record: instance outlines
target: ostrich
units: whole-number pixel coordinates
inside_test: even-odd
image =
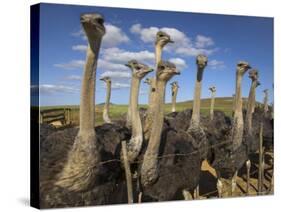
[[[106,100],[104,105],[103,114],[103,119],[105,123],[111,123],[111,121],[109,117],[109,108],[110,104],[111,88],[111,78],[106,76],[106,77],[101,78],[100,80],[104,81],[106,84]]]
[[[156,84],[157,94],[155,100],[155,105],[157,105],[156,109],[157,113],[154,114],[153,121],[152,130],[153,134],[151,136],[144,156],[144,160],[141,169],[141,181],[144,186],[151,183],[156,179],[158,175],[157,170],[157,159],[161,137],[162,129],[164,121],[164,109],[165,93],[166,83],[175,75],[180,73],[176,70],[176,66],[172,63],[164,61],[160,61],[157,69],[156,78]]]
[[[90,185],[95,183],[97,175],[99,171],[98,168],[89,169],[89,167],[95,167],[100,161],[96,138],[96,133],[94,128],[95,118],[94,108],[95,108],[94,96],[96,73],[97,61],[102,38],[105,33],[105,29],[103,25],[104,20],[100,14],[85,14],[81,16],[80,21],[87,37],[89,43],[88,47],[84,73],[82,81],[80,108],[80,118],[79,131],[76,137],[71,151],[68,156],[67,162],[64,167],[57,182],[55,184],[71,191],[78,191],[87,189]]]
[[[235,94],[233,94],[232,97],[232,117],[233,117],[235,109],[235,101],[236,103],[235,98]]]
[[[237,171],[242,167],[244,163],[248,158],[246,147],[244,143],[242,143],[243,139],[243,134],[244,128],[242,106],[242,99],[241,84],[243,76],[247,71],[247,70],[251,68],[249,64],[244,61],[242,61],[237,64],[236,73],[236,82],[235,105],[234,116],[232,125],[230,131],[223,136],[225,136],[224,140],[220,141],[222,145],[214,147],[214,160],[212,165],[215,169],[217,173],[218,178],[217,185],[220,198],[222,196],[223,184],[231,184],[231,194],[233,193],[236,187],[236,181]],[[231,179],[231,183],[229,183],[229,179]]]
[[[264,92],[264,113],[266,114],[268,111],[268,89],[266,89],[262,92]]]
[[[95,92],[96,70],[99,51],[102,38],[105,34],[104,19],[100,14],[95,13],[91,14],[82,14],[80,21],[88,39],[88,47],[82,83],[80,101],[80,119],[79,128],[71,128],[56,132],[48,136],[40,146],[40,189],[41,207],[61,207],[113,203],[109,196],[114,193],[121,170],[117,162],[108,164],[100,165],[100,162],[117,158],[116,154],[121,151],[117,150],[122,140],[128,139],[128,132],[123,128],[110,124],[106,124],[102,126],[95,128]]]
[[[155,78],[151,78],[151,95],[150,93],[151,104],[149,104],[145,120],[144,127],[144,136],[146,140],[148,140],[150,136],[150,134],[152,127],[151,128],[153,120],[152,119],[155,112],[155,108],[158,106],[155,103],[156,94],[158,91],[157,92],[156,82],[156,78],[154,77]],[[162,53],[164,46],[169,43],[173,43],[175,41],[172,41],[170,37],[167,33],[160,31],[158,31],[156,35],[155,48],[155,66],[157,70],[158,64],[161,61]]]
[[[202,155],[202,159],[205,158],[207,153],[205,147],[206,147],[207,141],[206,136],[201,126],[200,125],[200,115],[201,95],[201,90],[202,84],[203,72],[205,68],[207,65],[208,60],[206,56],[201,54],[196,57],[197,70],[197,74],[194,93],[193,107],[192,112],[192,116],[190,121],[190,125],[187,131],[203,148]]]
[[[143,187],[143,193],[151,198],[162,201],[165,200],[171,200],[180,198],[181,193],[184,189],[184,193],[189,193],[195,189],[198,185],[200,177],[201,162],[205,155],[203,148],[206,144],[205,137],[201,134],[196,134],[196,129],[193,131],[188,131],[178,128],[177,130],[163,122],[164,114],[163,110],[164,104],[164,99],[163,92],[157,93],[157,100],[160,101],[157,112],[154,117],[150,139],[146,150],[144,154],[143,163],[141,167],[141,180]],[[207,62],[207,58],[201,55],[197,57],[197,64],[202,76],[202,72]],[[163,69],[164,62],[158,66],[158,75],[162,74],[159,70]],[[164,82],[160,82],[156,84],[162,86],[161,92],[163,89]]]
[[[175,81],[171,83],[172,95],[172,112],[176,112],[176,99],[179,86],[178,87],[178,83],[179,82]]]
[[[208,89],[211,91],[211,98],[210,113],[210,120],[213,120],[214,116],[214,106],[215,102],[216,88],[217,87],[213,86]]]
[[[144,82],[145,83],[149,85],[149,96],[148,105],[151,105],[152,103],[152,80],[154,79],[150,78],[146,78]]]
[[[248,155],[250,152],[254,152],[257,150],[258,146],[258,138],[254,134],[252,126],[253,112],[252,112],[255,105],[256,100],[255,99],[256,88],[259,84],[258,79],[258,71],[254,69],[253,69],[249,71],[249,77],[252,81],[248,99],[246,116],[245,121],[246,121],[245,125],[244,134],[244,138],[246,139]],[[249,158],[246,162],[247,176],[247,195],[249,192],[249,186],[250,174],[251,162]]]
[[[132,136],[128,144],[127,143],[128,157],[129,162],[133,162],[140,152],[142,146],[143,140],[143,132],[141,120],[138,107],[138,102],[139,92],[140,82],[142,78],[153,70],[146,65],[140,63],[135,60],[130,60],[126,66],[127,66],[132,70],[131,91],[130,97],[131,97],[130,101],[130,105],[132,126]]]
[[[255,111],[256,105],[256,93],[254,93],[253,100],[254,102],[252,106],[253,106],[252,109],[252,113],[256,112]],[[256,88],[261,85],[261,84],[258,80],[256,83]]]

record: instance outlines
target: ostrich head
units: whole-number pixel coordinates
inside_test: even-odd
[[[156,39],[155,43],[156,45],[160,45],[162,48],[168,43],[173,43],[175,42],[171,40],[170,36],[166,33],[162,31],[158,31],[156,35]]]
[[[179,88],[178,83],[179,82],[175,81],[169,84],[173,87],[171,88]]]
[[[107,76],[100,78],[100,80],[105,82],[106,83],[111,83],[111,78]]]
[[[137,78],[141,79],[149,73],[153,71],[153,69],[146,65],[138,62],[137,60],[131,60],[126,64],[125,65],[130,68],[131,68],[132,72],[132,75]]]
[[[198,68],[203,69],[207,66],[208,60],[207,56],[203,55],[204,54],[199,54],[196,59],[196,63],[198,67]]]
[[[216,87],[214,86],[212,86],[208,89],[212,92],[216,92]]]
[[[251,67],[248,62],[243,61],[239,61],[241,62],[238,62],[237,67],[237,74],[242,75],[244,75]]]
[[[254,69],[253,69],[249,71],[249,78],[253,80],[251,81],[255,81],[258,80],[258,75],[259,77],[258,71]]]
[[[167,61],[160,61],[157,68],[157,78],[158,80],[167,82],[168,81],[175,75],[179,75],[180,73],[176,68],[175,64],[172,63]]]
[[[82,14],[80,17],[80,21],[81,23],[91,48],[94,50],[96,46],[96,42],[100,42],[100,40],[104,35],[106,31],[105,30],[104,23],[104,19],[101,14],[95,13],[90,13],[86,14]]]
[[[151,85],[152,81],[152,79],[150,78],[146,78],[144,82],[144,83],[148,83],[146,84]]]

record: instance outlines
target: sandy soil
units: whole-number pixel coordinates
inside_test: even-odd
[[[265,166],[264,173],[263,192],[258,193],[258,154],[253,155],[251,159],[250,181],[249,196],[273,194],[273,178],[272,180],[273,172],[273,153],[268,151],[265,155]],[[200,199],[211,198],[217,198],[218,196],[216,185],[217,180],[216,171],[209,165],[207,161],[202,162],[202,175],[200,181]],[[247,196],[246,191],[246,168],[245,166],[238,172],[237,182],[237,186],[234,193],[232,197],[236,197]],[[231,185],[224,182],[223,197],[229,197],[228,193],[230,193]],[[272,182],[272,187],[271,185]]]

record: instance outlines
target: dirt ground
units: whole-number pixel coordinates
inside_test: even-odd
[[[273,190],[274,184],[272,176],[273,176],[273,152],[265,152],[265,162],[264,175],[263,188],[261,193],[259,195],[258,188],[258,153],[254,154],[251,158],[250,183],[249,192],[249,196],[264,195],[273,194]],[[209,165],[207,161],[202,162],[202,175],[200,181],[200,186],[199,184],[200,190],[199,195],[200,195],[199,199],[213,198],[217,198],[218,194],[216,186],[217,180],[216,171]],[[237,185],[235,191],[232,196],[235,197],[247,196],[246,189],[247,184],[246,181],[246,168],[245,166],[238,172],[237,181]],[[222,197],[228,197],[231,189],[231,185],[227,182],[223,182],[223,192]]]

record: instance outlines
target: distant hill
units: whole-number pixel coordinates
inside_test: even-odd
[[[103,102],[104,103],[95,104],[98,106],[104,106],[105,103]],[[110,102],[109,104],[112,105],[117,105],[115,104]]]

